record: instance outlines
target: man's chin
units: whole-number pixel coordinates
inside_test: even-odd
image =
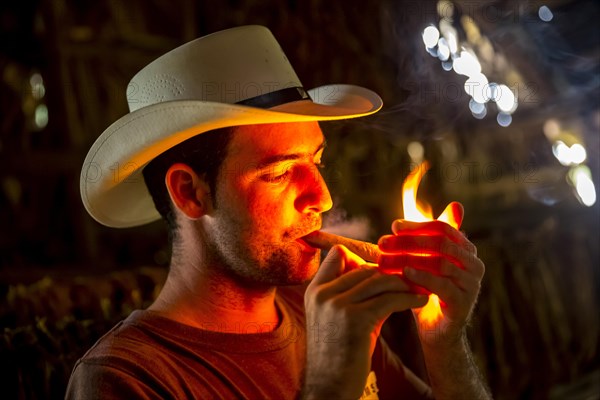
[[[308,254],[304,253],[303,255],[305,259],[302,259],[295,271],[297,271],[298,280],[298,284],[307,282],[312,280],[318,269],[320,264],[320,250],[318,250],[309,256]]]
[[[315,253],[301,253],[290,263],[289,263],[285,279],[282,279],[279,285],[282,286],[297,285],[309,282],[314,276],[319,268],[320,260],[320,249]]]
[[[311,280],[319,268],[321,251],[308,245],[304,245],[294,240],[278,246],[265,249],[263,254],[269,255],[258,264],[263,266],[257,270],[262,271],[262,276],[261,280],[277,286],[284,286],[301,284]]]

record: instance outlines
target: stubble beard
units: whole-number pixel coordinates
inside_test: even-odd
[[[258,286],[284,286],[302,284],[312,279],[318,267],[320,260],[320,249],[312,253],[303,251],[303,246],[294,240],[273,242],[258,241],[245,244],[241,234],[233,235],[229,232],[220,230],[214,239],[206,241],[209,263],[212,268],[245,285]]]

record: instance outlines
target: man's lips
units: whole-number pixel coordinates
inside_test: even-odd
[[[313,251],[320,249],[319,248],[315,246],[313,246],[306,241],[305,238],[318,231],[319,228],[316,228],[316,229],[309,231],[310,232],[301,236],[296,239],[296,242],[298,242],[302,245],[307,249],[309,249]]]
[[[304,241],[305,238],[310,236],[311,235],[316,233],[314,232],[319,232],[320,226],[320,225],[307,230],[302,230],[300,234],[294,234],[293,237],[294,235],[297,239],[296,240],[300,239]]]
[[[317,250],[317,248],[309,245],[306,241],[301,238],[295,239],[297,240],[295,241],[299,243],[303,246],[304,249]]]

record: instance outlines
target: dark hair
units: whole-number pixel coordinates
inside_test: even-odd
[[[166,171],[175,163],[183,163],[189,166],[200,176],[204,178],[209,186],[213,204],[216,198],[216,181],[222,164],[227,154],[227,149],[233,133],[233,127],[227,127],[206,132],[195,136],[173,147],[152,160],[143,170],[144,180],[157,210],[166,222],[169,230],[169,239],[171,243],[175,237],[178,226],[173,208],[165,182]]]

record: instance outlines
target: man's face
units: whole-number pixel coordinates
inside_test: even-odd
[[[221,167],[216,186],[216,207],[205,219],[205,237],[210,254],[225,271],[247,282],[272,285],[285,285],[302,283],[312,278],[319,264],[320,252],[306,244],[301,237],[321,227],[321,213],[331,209],[332,202],[328,189],[319,171],[324,145],[324,137],[317,122],[270,124],[237,127],[229,145],[228,154]]]

